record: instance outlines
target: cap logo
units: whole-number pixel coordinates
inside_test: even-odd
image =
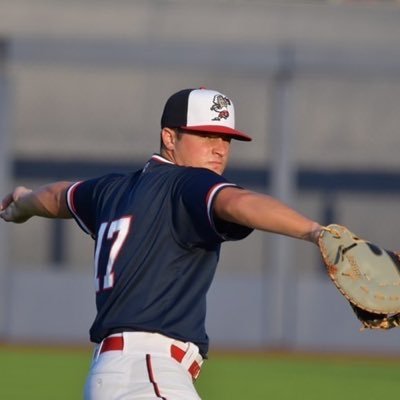
[[[216,112],[217,116],[213,118],[212,117],[212,121],[219,121],[223,119],[228,119],[230,115],[230,114],[227,107],[231,105],[231,101],[226,97],[220,94],[218,94],[214,96],[213,100],[213,104],[210,109],[212,111]]]

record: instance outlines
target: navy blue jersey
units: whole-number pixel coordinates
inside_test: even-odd
[[[195,342],[199,347],[204,357],[208,349],[208,339],[205,329],[206,295],[214,275],[222,241],[245,238],[252,230],[243,226],[218,220],[213,214],[213,202],[217,193],[225,187],[234,185],[221,176],[207,169],[178,166],[155,154],[142,170],[127,175],[113,174],[73,184],[67,192],[68,206],[80,226],[95,239],[95,279],[97,315],[90,331],[91,340],[98,343],[109,334],[124,331],[144,331],[157,332],[179,340]]]

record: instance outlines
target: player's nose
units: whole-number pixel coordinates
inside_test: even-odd
[[[213,142],[213,146],[214,152],[215,152],[221,155],[225,155],[229,152],[230,144],[230,139],[225,138],[221,137],[217,137]]]

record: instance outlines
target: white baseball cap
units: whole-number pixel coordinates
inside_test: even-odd
[[[221,135],[225,135],[237,140],[246,141],[252,141],[251,137],[244,133],[235,129],[235,115],[233,102],[226,96],[218,91],[201,88],[197,89],[184,89],[172,95],[167,101],[165,105],[161,120],[161,128],[180,128],[188,131],[214,133]]]

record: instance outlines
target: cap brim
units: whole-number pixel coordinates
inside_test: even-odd
[[[181,126],[180,128],[184,130],[196,132],[200,132],[213,133],[230,137],[233,139],[243,141],[252,141],[251,137],[242,132],[225,126],[213,125],[200,125],[198,126]]]

